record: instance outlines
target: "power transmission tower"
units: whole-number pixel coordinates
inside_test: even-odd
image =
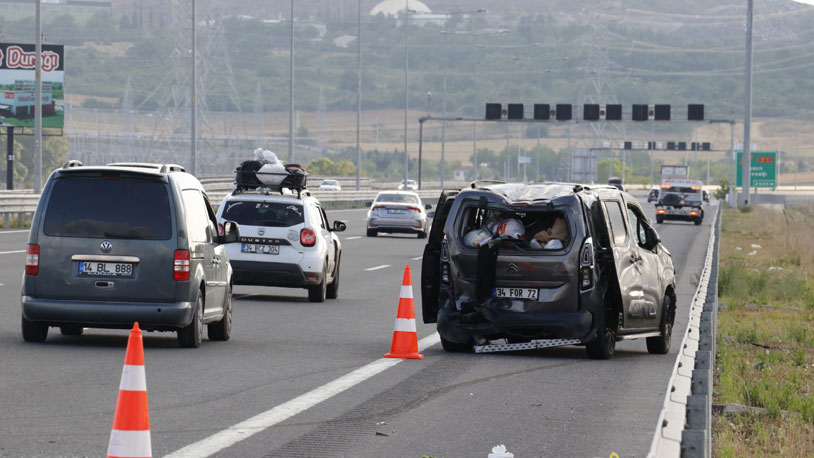
[[[227,163],[238,158],[226,158],[225,152],[234,152],[239,154],[240,147],[233,147],[234,143],[245,140],[248,135],[245,124],[241,115],[242,111],[240,98],[236,87],[229,54],[224,22],[227,12],[223,2],[212,2],[206,15],[205,26],[202,35],[203,45],[199,52],[199,85],[198,98],[201,128],[199,130],[199,136],[204,153],[209,152],[215,160],[204,162],[204,164]],[[213,123],[211,116],[213,109],[221,108],[223,117],[223,131],[219,133]],[[212,107],[213,99],[220,99],[220,107]]]
[[[261,140],[264,135],[263,124],[264,111],[261,85],[258,81],[256,85],[256,90],[254,104],[254,111],[255,133],[258,139],[258,146],[261,142]]]
[[[586,104],[608,105],[618,103],[614,85],[608,70],[617,65],[607,57],[607,39],[613,35],[598,17],[593,17],[588,37],[590,44],[588,48],[588,55],[585,64],[585,78],[580,88],[578,113],[582,113],[582,107]],[[573,132],[569,126],[569,157],[564,161],[560,160],[559,177],[567,177],[568,181],[592,181],[597,179],[596,170],[598,159],[598,152],[611,137],[606,130],[610,125],[615,133],[624,136],[625,130],[620,121],[608,123],[604,120],[581,123],[573,130],[579,129],[579,125],[589,124],[591,128],[591,135],[592,139],[588,139],[583,129],[573,142]]]

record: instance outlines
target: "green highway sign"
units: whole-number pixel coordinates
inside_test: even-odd
[[[750,173],[751,177],[750,182],[750,186],[756,188],[770,188],[775,189],[777,186],[777,152],[752,152],[751,156]],[[736,186],[742,187],[743,159],[743,152],[737,152],[737,161]]]

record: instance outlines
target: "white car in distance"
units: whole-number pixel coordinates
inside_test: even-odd
[[[398,185],[398,190],[401,190],[414,191],[418,190],[418,185],[416,181],[414,180],[404,180]]]
[[[321,191],[341,191],[341,186],[337,180],[327,179],[323,180],[318,189]]]

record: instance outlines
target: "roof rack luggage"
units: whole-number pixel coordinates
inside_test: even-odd
[[[300,164],[290,164],[286,165],[266,163],[262,161],[251,160],[242,162],[235,170],[235,186],[234,195],[245,191],[266,188],[274,192],[284,193],[284,189],[295,191],[300,198],[303,191],[307,185],[307,172]]]

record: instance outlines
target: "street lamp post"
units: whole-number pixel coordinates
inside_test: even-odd
[[[292,161],[293,157],[293,121],[294,99],[293,91],[294,85],[294,0],[291,0],[290,5],[291,16],[290,21],[290,58],[289,69],[290,73],[289,90],[289,127],[288,150],[288,162]]]
[[[360,141],[361,106],[361,81],[362,77],[361,66],[361,0],[357,0],[358,9],[357,26],[357,107],[356,130],[356,148],[357,156],[356,179],[356,191],[360,191],[360,178],[362,162],[361,156]]]
[[[409,163],[407,145],[408,142],[407,137],[409,94],[408,78],[409,60],[409,45],[408,41],[409,19],[410,10],[408,0],[405,0],[404,19],[405,39],[404,88],[405,95],[404,114],[404,164],[403,179],[406,188],[406,181],[408,178],[408,171]]]
[[[747,206],[749,202],[749,193],[751,170],[751,143],[750,138],[752,83],[752,58],[753,54],[752,49],[753,19],[753,0],[748,0],[747,15],[746,50],[746,63],[745,104],[744,127],[742,182],[742,203]]]

